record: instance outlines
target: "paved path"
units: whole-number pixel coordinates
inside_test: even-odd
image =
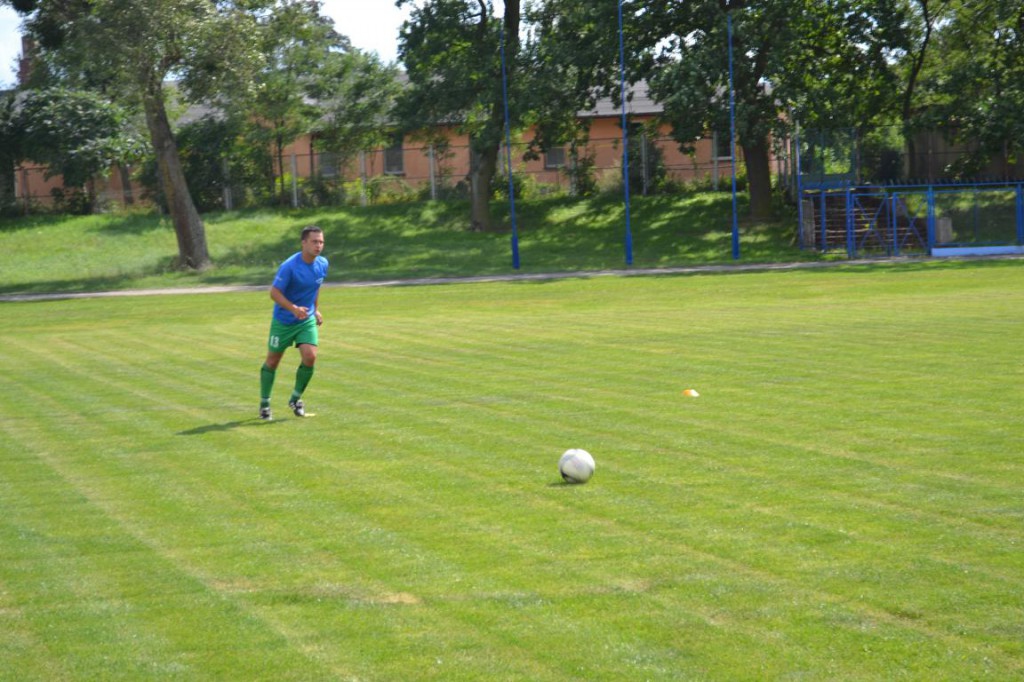
[[[459,277],[441,277],[325,283],[325,287],[356,288],[520,281],[542,281],[577,278],[581,279],[612,276],[654,276],[688,274],[770,271],[813,269],[857,265],[866,265],[959,260],[972,260],[983,257],[933,258],[909,258],[866,259],[786,263],[734,264],[657,268],[639,268],[593,271],[490,275]],[[215,286],[87,292],[5,294],[0,296],[0,302],[23,302],[91,298],[188,294],[202,294],[267,291],[269,285],[225,285]],[[1024,260],[1022,256],[985,256],[985,260],[998,259]]]

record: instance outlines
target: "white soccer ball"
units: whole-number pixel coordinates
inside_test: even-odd
[[[559,472],[564,480],[569,483],[585,483],[591,478],[595,470],[595,462],[592,456],[584,449],[569,449],[561,456],[558,466]]]

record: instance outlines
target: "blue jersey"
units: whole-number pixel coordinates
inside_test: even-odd
[[[282,292],[288,301],[297,306],[308,308],[310,318],[314,315],[318,291],[326,276],[328,268],[328,259],[318,255],[312,264],[304,262],[301,250],[282,262],[273,282],[273,286]],[[284,324],[291,325],[300,321],[292,312],[281,307],[275,301],[273,317]]]

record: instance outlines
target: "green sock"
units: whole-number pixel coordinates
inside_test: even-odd
[[[296,372],[296,377],[295,386],[291,397],[291,401],[295,401],[299,399],[308,385],[314,373],[314,367],[300,364]]]
[[[270,398],[274,382],[276,375],[276,371],[271,369],[265,364],[262,365],[260,376],[261,398],[261,407],[268,407],[270,404]]]

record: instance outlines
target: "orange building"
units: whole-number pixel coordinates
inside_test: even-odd
[[[368,150],[341,168],[334,154],[316,150],[312,135],[303,135],[284,149],[283,168],[274,168],[278,177],[284,177],[293,205],[303,205],[307,200],[305,187],[309,179],[354,183],[363,187],[363,202],[375,201],[375,192],[389,190],[394,194],[413,194],[438,198],[465,181],[470,169],[469,139],[448,128],[443,150],[409,136],[384,149]],[[652,191],[656,175],[678,183],[696,181],[716,184],[731,174],[728,136],[711,135],[695,142],[693,154],[684,154],[671,138],[668,125],[661,125],[655,137],[643,132],[642,126],[655,120],[662,108],[649,98],[642,84],[627,107],[631,129],[631,193],[642,194]],[[589,140],[585,148],[577,150],[577,159],[586,159],[597,187],[616,187],[622,180],[622,143],[621,112],[615,103],[603,99],[593,111],[579,113],[589,124]],[[539,193],[574,192],[572,167],[576,161],[567,147],[546,150],[539,159],[523,161],[528,132],[513,141],[512,163],[515,174],[531,177]],[[29,212],[33,206],[61,208],[60,202],[81,201],[81,189],[64,188],[60,175],[47,179],[43,167],[25,164],[16,170],[15,187],[19,203]],[[142,190],[135,182],[124,183],[119,168],[106,175],[92,180],[84,195],[96,207],[137,202]],[[237,201],[226,191],[223,202],[224,208],[234,208]],[[190,110],[178,123],[195,120],[198,114]],[[503,147],[499,167],[504,172],[507,156]]]

